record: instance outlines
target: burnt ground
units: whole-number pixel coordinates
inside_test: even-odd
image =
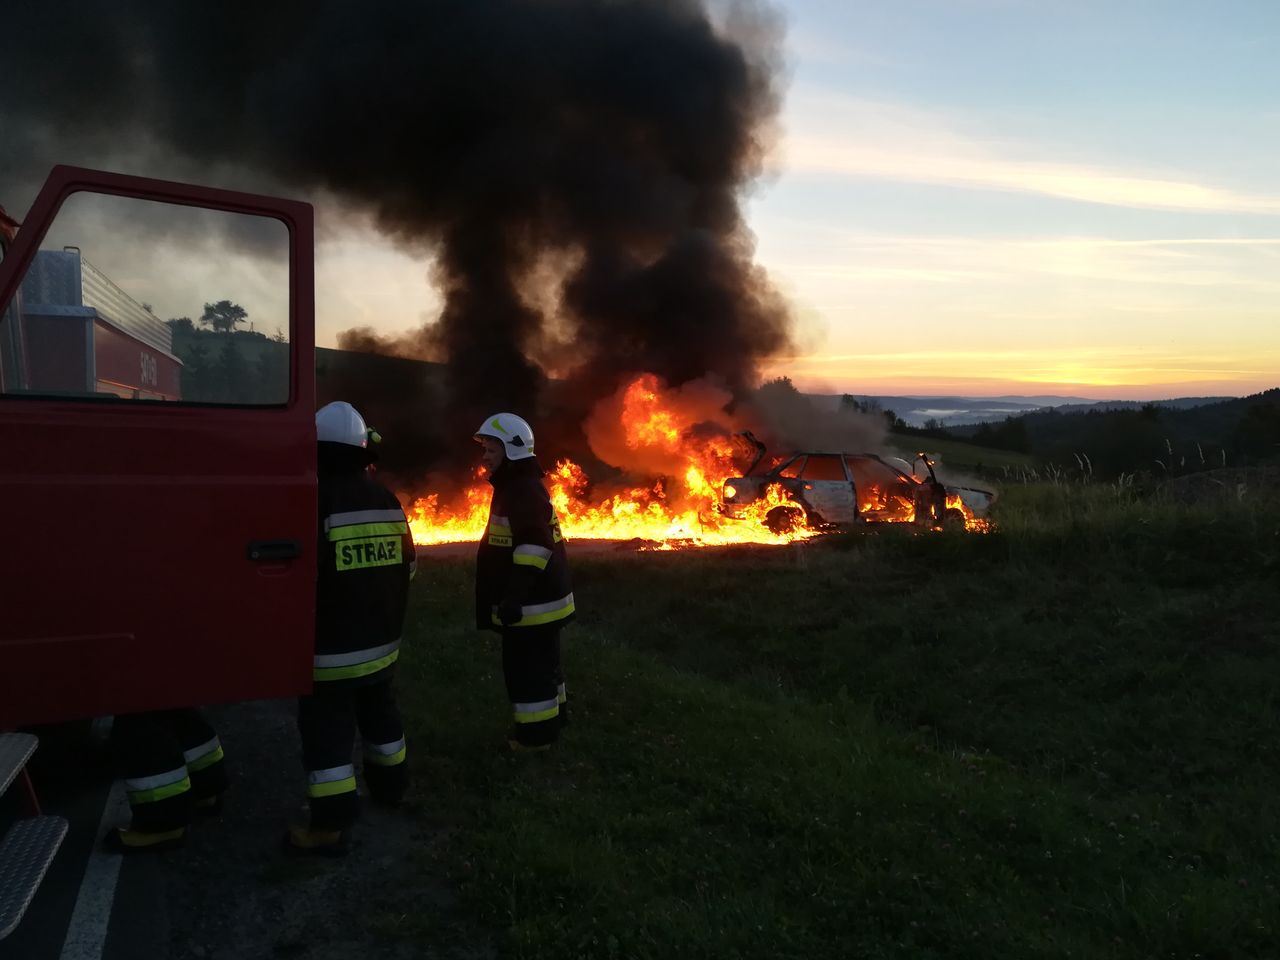
[[[365,802],[363,816],[353,831],[351,851],[345,858],[292,858],[280,850],[286,820],[301,809],[303,785],[292,702],[262,701],[211,708],[209,715],[223,741],[232,782],[222,817],[197,824],[185,848],[155,858],[165,909],[156,912],[155,922],[168,925],[169,960],[251,960],[288,957],[303,960],[350,960],[354,957],[401,958],[477,958],[494,956],[493,947],[471,935],[448,935],[448,943],[423,942],[423,927],[457,930],[467,925],[451,921],[458,908],[443,873],[441,854],[446,834],[419,806],[390,810]]]

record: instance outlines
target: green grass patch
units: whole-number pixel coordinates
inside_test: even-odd
[[[914,535],[892,528],[787,548],[575,557],[580,620],[563,635],[574,722],[553,754],[517,758],[502,752],[507,716],[496,636],[471,630],[469,562],[428,557],[416,582],[400,682],[414,753],[416,805],[451,832],[440,861],[423,857],[423,870],[449,873],[473,922],[496,934],[502,955],[518,957],[1267,957],[1276,956],[1278,667],[1280,510],[1222,506],[1195,508],[1135,499],[1122,488],[1015,487],[1001,499],[998,533]],[[429,910],[396,934],[439,941]]]

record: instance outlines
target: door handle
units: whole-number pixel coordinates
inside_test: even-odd
[[[302,554],[302,548],[299,541],[286,539],[279,540],[263,540],[250,542],[248,546],[248,559],[255,561],[275,561],[299,558]]]

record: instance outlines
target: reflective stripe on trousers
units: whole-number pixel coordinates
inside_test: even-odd
[[[187,767],[190,772],[198,772],[224,759],[224,752],[217,736],[215,736],[205,743],[183,752]]]
[[[557,716],[559,712],[559,702],[557,698],[547,700],[524,703],[513,703],[513,713],[514,721],[519,724],[535,723],[551,719]]]
[[[396,662],[401,641],[397,640],[375,647],[339,654],[315,655],[313,659],[313,680],[318,681],[327,681],[356,678],[372,674]]]
[[[308,780],[307,793],[309,797],[318,798],[356,791],[355,771],[353,764],[347,764],[322,770],[308,771]]]
[[[138,778],[126,778],[124,781],[129,803],[135,805],[163,800],[189,791],[191,786],[186,767],[182,766],[160,774]]]
[[[404,762],[406,755],[406,740],[402,737],[396,741],[384,744],[365,742],[364,747],[365,763],[381,766],[394,766]]]

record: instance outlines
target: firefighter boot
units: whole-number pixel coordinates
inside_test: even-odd
[[[290,825],[284,838],[283,845],[286,853],[296,856],[314,856],[337,857],[345,856],[349,850],[347,832],[342,830],[322,830],[314,829],[308,825],[295,823]]]
[[[192,817],[212,819],[218,817],[223,813],[224,799],[224,793],[219,793],[214,795],[193,799],[191,806]]]
[[[165,831],[149,831],[137,830],[131,826],[126,828],[114,828],[105,835],[103,842],[105,849],[113,853],[128,855],[139,853],[153,853],[176,848],[185,844],[186,828],[182,827]]]
[[[553,745],[549,742],[541,743],[528,743],[523,737],[523,731],[513,728],[507,735],[507,746],[510,752],[518,754],[544,753],[549,751]]]
[[[348,853],[349,829],[323,822],[319,827],[313,821],[311,812],[308,806],[303,806],[289,822],[283,841],[283,849],[287,854],[295,856],[312,856],[341,857]]]

